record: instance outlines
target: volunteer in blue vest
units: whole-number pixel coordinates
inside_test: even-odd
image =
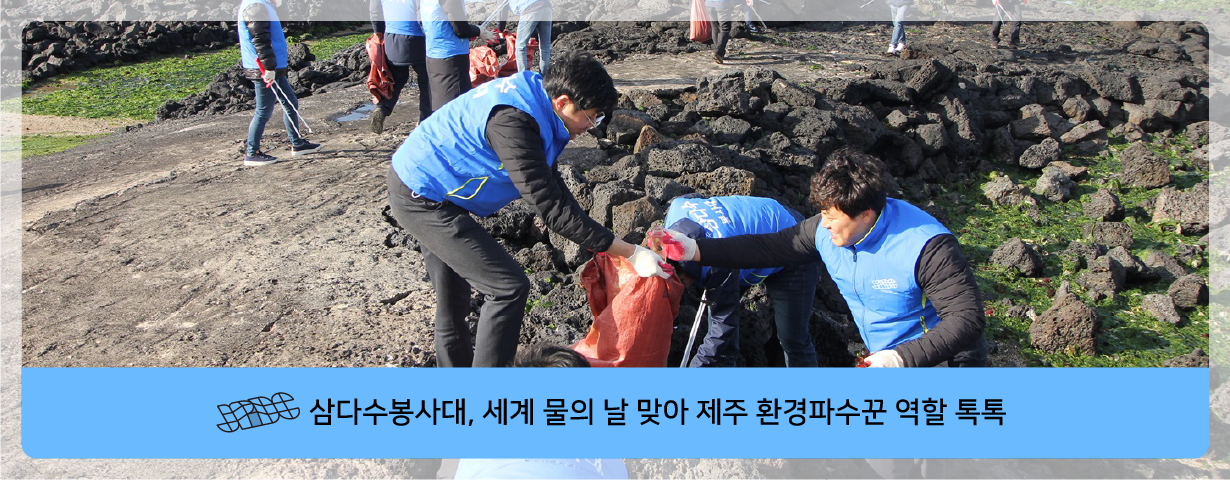
[[[510,365],[515,354],[530,284],[522,266],[472,217],[491,215],[519,197],[539,214],[549,229],[591,251],[627,257],[641,276],[662,275],[661,258],[646,248],[626,243],[587,215],[570,192],[556,169],[556,159],[570,140],[601,123],[603,112],[613,109],[618,97],[611,78],[601,64],[590,55],[569,55],[552,64],[546,76],[529,71],[487,82],[449,103],[418,126],[394,153],[387,182],[393,218],[419,243],[428,274],[436,290],[435,347],[439,367],[501,367]],[[471,286],[485,296],[473,342],[466,319],[470,312]]]
[[[756,268],[791,265],[821,261],[846,301],[863,341],[871,353],[863,362],[870,367],[978,367],[987,365],[987,347],[983,336],[985,325],[983,305],[972,270],[955,237],[931,215],[904,201],[887,197],[887,174],[880,160],[850,149],[837,150],[812,178],[810,200],[822,213],[776,233],[692,240],[678,231],[670,234],[685,246],[683,256],[704,265],[737,268]]]
[[[298,129],[297,98],[287,76],[287,46],[281,24],[275,9],[282,4],[284,0],[244,0],[240,5],[237,24],[241,50],[241,63],[246,78],[253,81],[255,89],[255,112],[249,126],[244,166],[260,166],[276,163],[277,158],[263,152],[259,146],[265,127],[272,115],[274,102],[282,104],[284,125],[291,143],[291,152],[294,157],[319,151],[321,146],[303,139]]]
[[[384,128],[384,120],[392,112],[398,101],[402,90],[409,81],[411,68],[413,68],[419,89],[419,122],[426,118],[432,111],[429,84],[427,80],[425,36],[417,12],[417,3],[421,0],[369,0],[369,13],[374,33],[382,39],[387,64],[393,79],[393,92],[391,97],[380,101],[371,118],[371,126],[373,133],[382,133]]]
[[[469,48],[471,38],[482,36],[485,40],[490,38],[493,34],[467,22],[463,0],[419,0],[421,25],[426,38],[426,67],[432,111],[437,111],[451,100],[468,91],[471,87],[469,72]]]
[[[518,16],[517,38],[515,45],[515,55],[518,72],[524,72],[530,68],[526,57],[529,39],[533,35],[537,35],[539,41],[538,60],[540,72],[545,72],[549,63],[549,54],[551,39],[551,32],[552,10],[550,0],[508,0],[508,6],[499,12],[498,30],[504,31],[506,27],[505,15],[510,11]]]
[[[784,351],[787,367],[817,367],[818,363],[809,328],[816,287],[819,277],[818,263],[799,263],[781,267],[735,269],[720,267],[704,267],[695,262],[680,262],[680,269],[686,280],[699,281],[709,305],[709,322],[706,336],[688,366],[695,367],[734,367],[739,356],[739,302],[743,288],[763,284],[773,304],[775,322],[779,341]],[[803,219],[801,215],[772,199],[746,196],[683,197],[673,200],[668,209],[665,222],[669,229],[692,238],[727,238],[740,235],[776,232],[793,226]]]

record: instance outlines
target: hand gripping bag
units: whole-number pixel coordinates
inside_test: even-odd
[[[630,262],[622,257],[598,253],[583,269],[581,275],[582,286],[586,289],[594,320],[587,335],[572,348],[587,358],[593,367],[666,367],[673,325],[679,311],[680,300],[684,287],[676,274],[664,279],[656,276],[644,278],[637,276]]]
[[[379,103],[379,101],[391,98],[393,90],[393,79],[387,65],[382,40],[374,33],[366,42],[366,50],[369,57],[370,65],[369,77],[367,84],[369,92],[373,97],[373,103]]]

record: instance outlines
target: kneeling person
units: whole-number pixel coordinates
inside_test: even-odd
[[[819,276],[818,263],[801,263],[769,268],[736,268],[705,267],[696,262],[682,261],[680,272],[690,280],[700,282],[710,303],[708,333],[689,365],[693,367],[734,367],[739,354],[739,302],[743,288],[763,283],[772,302],[778,338],[785,354],[787,367],[817,367],[818,363],[809,328],[815,291]],[[670,230],[682,233],[690,238],[723,238],[748,234],[770,233],[794,226],[803,219],[801,215],[771,199],[745,196],[724,196],[708,198],[677,198],[670,203],[665,222]]]

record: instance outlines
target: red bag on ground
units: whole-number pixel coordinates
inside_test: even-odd
[[[497,55],[494,50],[486,46],[478,46],[470,49],[470,77],[473,88],[496,77],[500,68]]]
[[[711,41],[711,27],[707,9],[704,0],[692,0],[689,37],[690,41],[703,42]]]
[[[571,348],[587,358],[593,367],[666,367],[673,325],[679,311],[680,300],[684,287],[676,274],[667,279],[656,277],[638,277],[630,262],[622,257],[598,253],[583,269],[581,275],[582,286],[586,289],[594,319],[588,334]]]
[[[393,79],[387,65],[382,40],[374,33],[366,42],[366,48],[371,66],[367,85],[369,91],[373,96],[373,103],[377,103],[381,100],[392,98],[393,89]]]

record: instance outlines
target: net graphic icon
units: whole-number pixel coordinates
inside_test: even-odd
[[[283,392],[278,392],[269,397],[255,397],[245,400],[240,400],[226,404],[216,405],[223,418],[224,422],[216,425],[222,431],[228,433],[258,427],[275,423],[282,418],[293,420],[299,416],[300,408],[289,406],[289,402],[295,399],[290,395]]]

